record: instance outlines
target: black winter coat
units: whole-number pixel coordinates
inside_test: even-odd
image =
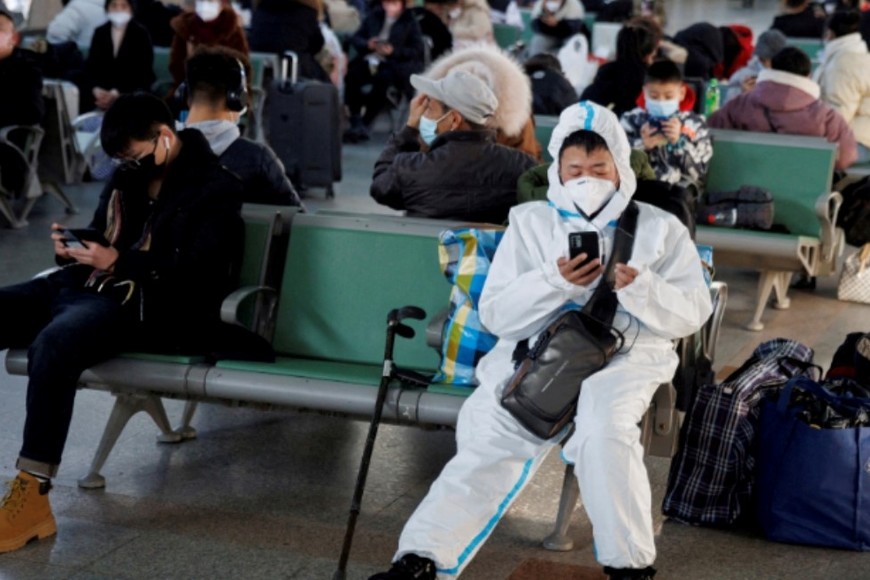
[[[117,171],[104,190],[90,226],[101,232],[106,231],[108,210],[114,189],[119,189],[122,220],[119,234],[113,246],[121,252],[114,268],[114,275],[119,279],[135,280],[141,292],[137,311],[141,318],[143,336],[163,338],[157,346],[162,350],[211,349],[216,336],[221,336],[220,307],[223,299],[235,287],[244,247],[244,226],[240,216],[242,189],[239,179],[223,168],[200,132],[186,129],[177,134],[183,145],[180,154],[169,168],[157,200],[151,202],[144,188],[146,181],[121,171]],[[136,248],[145,231],[150,231],[150,247],[146,252]]]
[[[804,11],[794,14],[783,14],[775,17],[771,26],[772,29],[779,30],[788,37],[821,39],[825,26],[825,14],[824,9],[812,3]]]
[[[500,224],[506,222],[509,210],[517,201],[517,181],[522,174],[537,163],[533,158],[519,151],[495,143],[495,134],[489,131],[454,131],[438,136],[427,153],[420,150],[419,133],[415,128],[406,127],[393,135],[375,165],[371,194],[377,202],[398,210],[406,210],[409,216]]]
[[[636,102],[643,89],[646,72],[646,68],[640,63],[615,61],[605,64],[600,67],[592,84],[585,88],[581,96],[581,100],[589,100],[605,107],[613,105],[612,110],[618,116],[629,110],[636,108]]]
[[[408,8],[414,15],[420,28],[422,35],[428,37],[432,42],[429,56],[433,61],[452,48],[452,35],[449,29],[438,16],[429,10],[423,7]]]
[[[391,28],[388,41],[393,47],[393,52],[381,66],[391,67],[399,79],[409,79],[411,74],[422,72],[424,64],[424,48],[421,30],[412,11],[404,10]],[[369,39],[376,37],[380,34],[384,24],[386,16],[382,8],[377,7],[366,17],[359,29],[349,41],[357,53],[357,59],[362,59],[372,52],[368,47]]]
[[[539,68],[539,69],[526,71],[531,80],[533,99],[533,114],[538,115],[550,115],[559,116],[564,109],[578,101],[577,93],[566,77],[560,71],[549,68]]]
[[[724,61],[725,52],[722,34],[719,29],[711,24],[703,22],[692,25],[676,34],[673,41],[688,50],[688,56],[684,68],[684,77],[697,77],[708,80],[712,77],[714,68]]]
[[[245,203],[252,203],[291,206],[302,206],[301,201],[295,189],[286,174],[281,162],[270,148],[245,138],[238,138],[220,156],[221,163],[240,178],[243,186],[243,199]]]
[[[293,51],[300,57],[299,73],[302,77],[328,81],[328,76],[321,66],[316,62],[315,57],[323,47],[325,41],[319,26],[317,10],[292,0],[262,0],[252,16],[251,27],[248,37],[251,51],[271,53],[283,55],[285,51]]]
[[[154,81],[153,62],[154,54],[152,42],[148,32],[139,22],[131,21],[127,26],[117,56],[114,53],[111,35],[111,23],[103,24],[95,30],[88,55],[86,67],[87,93],[96,86],[108,90],[114,89],[123,94],[142,90],[149,91]]]
[[[37,67],[26,57],[22,51],[15,49],[10,56],[0,61],[0,119],[0,128],[18,124],[25,125],[34,125],[40,123],[43,117],[45,109],[42,93],[42,76]]]

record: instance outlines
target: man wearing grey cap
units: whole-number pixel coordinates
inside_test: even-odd
[[[787,37],[778,30],[772,29],[764,32],[757,39],[753,57],[746,66],[736,71],[729,80],[728,84],[729,88],[722,103],[754,88],[758,75],[762,70],[771,68],[772,58],[781,50],[787,46]]]
[[[536,163],[531,157],[514,149],[496,144],[496,134],[486,126],[498,106],[497,98],[485,83],[472,74],[462,70],[452,72],[440,80],[433,80],[417,75],[411,75],[411,84],[419,92],[412,101],[407,127],[392,135],[385,149],[375,164],[371,195],[377,202],[398,210],[405,210],[409,216],[503,224],[511,207],[516,203],[516,187],[518,178]]]

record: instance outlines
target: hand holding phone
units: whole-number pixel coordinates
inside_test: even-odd
[[[62,237],[61,242],[67,248],[87,248],[86,242],[95,243],[105,247],[111,246],[101,233],[93,229],[86,228],[84,229],[64,229],[60,230]]]
[[[569,234],[569,253],[570,259],[574,259],[581,254],[586,254],[586,259],[574,269],[578,269],[593,260],[600,259],[601,257],[599,238],[597,232],[574,232]]]

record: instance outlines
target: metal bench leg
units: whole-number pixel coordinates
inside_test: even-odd
[[[75,206],[59,185],[54,182],[44,182],[43,184],[44,190],[52,195],[62,203],[65,207],[67,214],[75,214],[79,212]]]
[[[790,308],[790,300],[787,296],[790,282],[793,274],[789,272],[779,272],[775,278],[773,286],[776,300],[773,306],[777,309],[784,310]]]
[[[181,437],[172,432],[162,403],[159,398],[153,395],[136,395],[124,393],[116,394],[116,400],[94,457],[88,475],[78,480],[79,487],[87,489],[97,489],[105,487],[105,478],[101,475],[100,471],[124,428],[132,416],[141,411],[146,411],[155,421],[163,434],[157,438],[162,442],[175,442],[180,441]]]
[[[553,551],[570,551],[573,547],[573,541],[567,533],[571,517],[579,499],[579,484],[574,472],[574,466],[569,464],[566,467],[556,521],[553,532],[543,541],[544,548]]]
[[[766,307],[772,290],[777,277],[780,273],[775,271],[762,271],[759,278],[757,298],[756,309],[750,322],[746,324],[745,328],[752,331],[759,331],[763,329],[764,325],[761,321],[762,315]]]
[[[14,210],[10,204],[8,198],[0,191],[0,213],[9,223],[13,229],[19,229],[28,225],[26,220],[19,219],[15,214]]]
[[[185,405],[182,416],[181,424],[175,431],[181,438],[183,440],[189,440],[197,438],[197,430],[191,426],[192,419],[197,408],[197,402],[192,401],[188,401]]]

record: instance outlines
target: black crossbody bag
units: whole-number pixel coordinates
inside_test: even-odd
[[[551,324],[539,337],[534,346],[520,358],[516,372],[504,389],[501,400],[502,406],[527,429],[542,439],[548,439],[558,434],[574,417],[582,384],[585,379],[605,367],[623,344],[624,338],[612,325],[618,304],[618,299],[614,290],[616,263],[627,263],[632,253],[638,213],[637,205],[631,201],[618,221],[613,250],[602,279],[589,301],[582,310],[569,311]]]

